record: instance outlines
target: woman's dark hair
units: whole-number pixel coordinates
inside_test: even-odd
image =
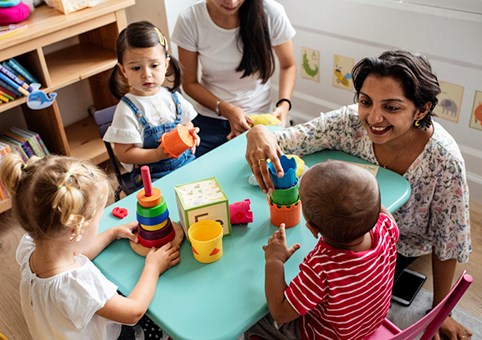
[[[352,70],[352,76],[355,89],[355,102],[358,102],[360,91],[364,82],[368,75],[384,76],[389,76],[399,80],[403,88],[405,97],[414,102],[415,106],[420,110],[424,110],[424,106],[428,101],[432,104],[431,108],[425,117],[419,121],[418,127],[424,129],[430,127],[432,123],[433,110],[438,102],[437,96],[441,91],[437,77],[433,72],[427,58],[421,54],[402,50],[385,51],[377,58],[364,58],[355,65]]]
[[[168,54],[168,50],[167,41],[165,37],[158,28],[149,22],[145,21],[138,21],[130,24],[124,29],[120,33],[117,40],[116,49],[118,64],[123,64],[123,56],[125,51],[130,48],[148,48],[153,47],[159,44],[165,49],[166,57],[170,58],[169,66],[166,73],[166,78],[172,79],[172,86],[167,88],[172,92],[177,91],[181,84],[181,66],[177,59]],[[125,79],[121,74],[117,64],[113,68],[108,84],[111,92],[118,100],[130,91]]]
[[[240,25],[238,41],[239,48],[243,51],[243,55],[241,61],[236,70],[238,72],[243,72],[241,78],[247,77],[253,74],[258,73],[262,83],[266,83],[274,73],[275,67],[275,62],[273,53],[271,43],[268,25],[264,9],[263,0],[246,0],[241,6],[239,10]]]

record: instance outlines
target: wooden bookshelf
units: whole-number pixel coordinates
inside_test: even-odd
[[[125,9],[135,4],[135,0],[105,0],[96,6],[66,15],[44,4],[39,6],[24,23],[28,25],[28,29],[0,40],[0,61],[14,57],[38,79],[46,93],[53,92],[88,78],[96,109],[101,109],[118,103],[108,90],[107,81],[110,71],[116,63],[115,45],[118,34],[127,24]],[[56,102],[50,107],[40,110],[32,110],[27,107],[25,96],[8,103],[0,104],[0,119],[2,119],[2,114],[14,108],[21,107],[28,129],[39,133],[50,152],[91,160],[97,164],[107,160],[108,156],[103,143],[99,137],[97,127],[92,119],[83,117],[76,123],[67,127],[63,125],[60,109]],[[0,202],[0,213],[10,208],[10,200]]]

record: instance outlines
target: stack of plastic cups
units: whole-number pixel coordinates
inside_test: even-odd
[[[280,162],[284,172],[284,176],[282,178],[278,178],[276,171],[272,163],[268,164],[271,179],[274,185],[274,191],[268,196],[268,201],[270,209],[271,223],[276,226],[279,227],[281,223],[285,224],[286,228],[292,227],[298,224],[300,220],[301,204],[299,197],[299,189],[296,174],[296,162],[294,158],[289,158],[284,155],[280,156]]]

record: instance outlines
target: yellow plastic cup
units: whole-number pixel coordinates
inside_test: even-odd
[[[188,230],[188,237],[191,244],[194,257],[198,262],[205,263],[211,263],[220,259],[223,253],[222,243],[223,231],[221,224],[213,220],[201,220],[191,225]]]

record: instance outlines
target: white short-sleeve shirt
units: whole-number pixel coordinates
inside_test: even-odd
[[[215,95],[223,100],[240,107],[247,113],[256,113],[269,112],[271,103],[270,92],[270,81],[264,84],[258,78],[257,74],[241,78],[242,72],[236,72],[242,57],[242,47],[238,41],[239,28],[231,29],[224,29],[215,24],[209,15],[205,1],[201,1],[182,12],[178,18],[171,39],[180,47],[192,52],[197,52],[201,68],[201,76],[200,83]],[[278,46],[292,39],[296,33],[287,16],[283,6],[275,1],[271,0],[264,0],[264,5],[272,46]],[[196,110],[203,115],[219,119],[227,119],[224,117],[220,117],[213,111],[196,103]]]
[[[94,340],[117,339],[121,330],[121,324],[94,314],[100,309],[117,293],[117,286],[108,280],[88,258],[82,255],[76,256],[76,260],[82,266],[78,268],[63,272],[49,278],[40,278],[30,270],[29,260],[36,247],[34,241],[29,235],[25,234],[20,241],[16,254],[16,259],[20,266],[20,293],[21,307],[32,338],[37,339]]]

